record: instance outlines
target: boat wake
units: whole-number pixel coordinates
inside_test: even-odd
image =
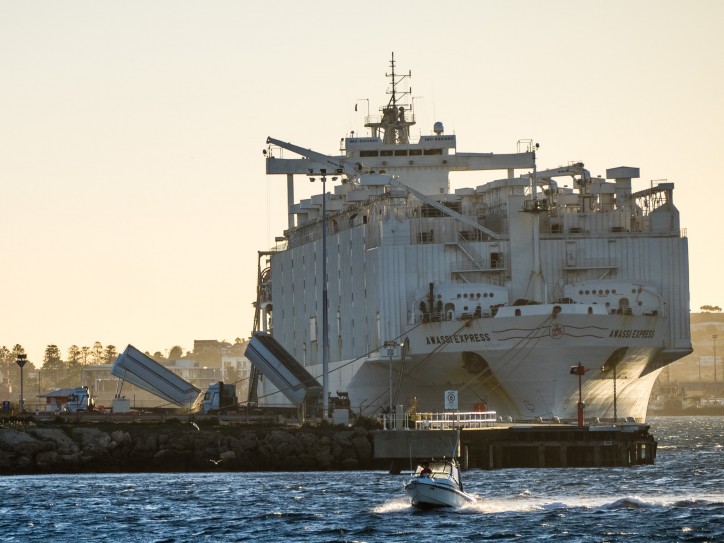
[[[664,507],[691,507],[695,508],[711,505],[724,505],[724,494],[708,494],[706,495],[689,496],[677,495],[649,496],[595,497],[562,497],[540,498],[518,496],[504,499],[492,499],[488,497],[476,495],[477,503],[466,505],[463,510],[484,513],[526,512],[566,510],[573,509],[604,510],[613,511],[617,510],[650,509]]]
[[[396,498],[397,499],[390,500],[378,505],[371,510],[372,513],[378,513],[382,514],[387,513],[393,513],[408,510],[414,509],[411,504],[409,498],[406,497]]]

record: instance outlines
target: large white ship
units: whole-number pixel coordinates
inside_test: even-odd
[[[272,250],[260,252],[256,331],[273,338],[331,394],[347,393],[352,411],[372,416],[392,404],[439,412],[446,407],[445,391],[455,391],[460,411],[486,408],[516,419],[576,419],[580,392],[587,418],[645,420],[650,391],[662,367],[692,352],[689,325],[688,247],[673,200],[673,183],[663,182],[633,193],[632,180],[640,177],[638,167],[616,167],[606,170],[606,178],[593,178],[580,162],[542,171],[536,168],[534,144],[520,141],[518,154],[457,152],[457,139],[436,122],[432,134],[411,138],[415,117],[404,85],[411,74],[397,75],[392,56],[388,101],[379,115],[365,118],[370,136],[342,138],[338,156],[327,156],[269,137],[266,152],[267,174],[286,175],[289,225]],[[251,399],[262,405],[292,405],[293,399],[275,379],[263,377],[251,387]],[[450,172],[500,171],[499,179],[450,192]],[[294,202],[294,175],[315,179],[326,194]],[[580,363],[585,370],[580,380],[570,372]]]

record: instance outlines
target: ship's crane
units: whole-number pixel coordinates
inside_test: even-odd
[[[580,162],[579,163],[569,164],[569,165],[537,172],[537,181],[538,185],[548,185],[550,189],[554,189],[558,187],[553,178],[556,177],[569,176],[575,179],[575,176],[581,176],[581,180],[576,180],[577,184],[582,187],[590,182],[590,172],[584,168],[584,164]]]
[[[346,175],[351,179],[357,178],[363,170],[362,164],[358,162],[352,163],[343,159],[339,159],[297,146],[291,143],[282,141],[268,136],[266,142],[288,150],[321,164],[326,164],[333,168],[334,172],[340,175]]]

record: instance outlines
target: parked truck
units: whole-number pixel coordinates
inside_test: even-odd
[[[93,410],[95,407],[94,400],[87,386],[74,388],[68,396],[64,409],[67,412],[85,412]]]
[[[224,384],[222,381],[209,386],[208,390],[202,395],[200,395],[196,405],[194,406],[194,410],[205,414],[219,413],[227,412],[236,408],[238,403],[235,386],[232,384]]]

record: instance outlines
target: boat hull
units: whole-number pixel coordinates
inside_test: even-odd
[[[476,502],[474,497],[446,484],[437,482],[433,479],[429,478],[415,478],[408,483],[405,487],[405,492],[409,497],[413,506],[421,508],[460,507]]]

